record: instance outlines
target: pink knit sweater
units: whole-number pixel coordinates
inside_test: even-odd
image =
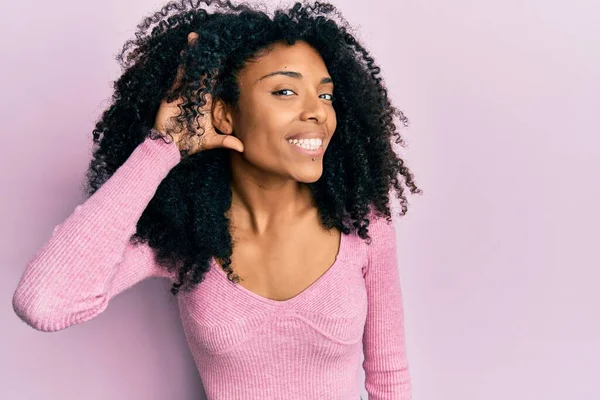
[[[178,303],[186,336],[208,398],[212,400],[282,400],[358,400],[360,395],[360,356],[364,350],[365,387],[371,400],[411,400],[410,378],[405,348],[400,280],[398,271],[394,227],[383,219],[375,219],[368,228],[373,242],[369,246],[355,234],[342,236],[339,254],[330,269],[308,288],[293,298],[283,301],[268,299],[229,281],[225,272],[213,261],[205,279],[191,292],[178,294]],[[147,138],[97,192],[76,208],[68,218],[56,227],[49,239],[27,265],[13,297],[13,308],[20,318],[34,328],[43,331],[56,331],[90,320],[105,310],[112,298],[138,282],[150,277],[174,278],[155,262],[153,250],[146,245],[132,246],[127,240],[135,232],[137,221],[167,174],[181,159],[176,144]]]

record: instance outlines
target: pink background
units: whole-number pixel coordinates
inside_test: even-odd
[[[379,62],[392,97],[412,122],[404,132],[409,147],[402,151],[426,195],[410,197],[410,212],[399,223],[398,244],[406,314],[407,342],[412,371],[415,400],[504,400],[508,399],[589,400],[600,399],[600,354],[599,289],[600,164],[597,114],[600,107],[600,5],[593,1],[494,0],[486,1],[371,1],[371,5],[345,0],[336,3]],[[2,145],[0,149],[1,269],[0,399],[39,399],[198,399],[203,390],[181,331],[177,308],[161,281],[146,281],[117,297],[103,314],[90,322],[46,335],[26,326],[14,314],[9,302],[26,263],[48,238],[54,226],[66,218],[81,201],[80,187],[90,158],[91,130],[111,94],[110,82],[121,72],[113,57],[132,34],[143,16],[165,3],[157,1],[124,1],[80,2],[61,0],[48,2],[12,2],[0,25]]]

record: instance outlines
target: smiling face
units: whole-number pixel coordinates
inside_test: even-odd
[[[333,91],[333,83],[323,60],[318,52],[305,42],[298,41],[294,45],[276,44],[271,51],[245,66],[238,76],[240,91],[238,110],[231,113],[231,123],[236,136],[245,144],[243,154],[232,152],[233,167],[266,176],[288,179],[308,183],[318,180],[322,174],[322,161],[324,153],[336,128],[336,115],[332,105]]]

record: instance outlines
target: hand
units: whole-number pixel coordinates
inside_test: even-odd
[[[203,127],[204,133],[183,131],[178,133],[171,133],[175,142],[181,151],[184,147],[187,151],[187,154],[190,155],[203,150],[217,148],[227,148],[241,152],[245,149],[243,143],[229,132],[225,134],[220,134],[216,132],[212,123],[211,113],[212,107],[212,95],[208,93],[205,95],[206,103],[200,110],[205,116],[198,115],[194,124]],[[171,119],[178,116],[181,112],[178,106],[183,102],[183,98],[178,98],[168,104],[165,99],[162,100],[154,122],[154,129],[166,136],[166,129],[171,123]],[[171,88],[176,88],[180,83],[184,73],[183,65],[179,65],[176,78]],[[188,44],[191,45],[200,36],[194,32],[190,32],[188,36]]]

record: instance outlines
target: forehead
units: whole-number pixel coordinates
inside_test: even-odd
[[[252,62],[248,63],[240,73],[240,80],[244,80],[247,84],[251,84],[255,83],[257,79],[271,72],[278,70],[287,70],[299,72],[307,77],[317,79],[328,75],[325,63],[318,51],[305,42],[299,41],[293,45],[289,45],[285,43],[276,43],[268,53],[262,55]]]

